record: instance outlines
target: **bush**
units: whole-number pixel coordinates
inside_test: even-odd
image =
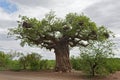
[[[118,58],[108,58],[106,62],[106,65],[105,66],[107,70],[111,73],[113,73],[117,71],[120,71],[120,59]]]
[[[81,66],[81,61],[79,57],[76,57],[76,59],[73,55],[70,60],[71,60],[71,64],[73,69],[77,70],[81,70],[82,66],[81,68],[82,64]]]
[[[0,70],[11,70],[15,71],[26,70],[32,70],[33,71],[40,70],[53,69],[55,65],[55,60],[41,60],[41,55],[36,53],[33,53],[25,55],[22,53],[17,52],[6,54],[4,52],[0,51]]]
[[[96,72],[97,74],[100,74],[100,75],[106,75],[110,73],[113,73],[117,71],[120,71],[120,58],[104,58],[104,63],[101,65],[99,65]],[[91,74],[89,72],[90,67],[89,64],[88,64],[89,63],[88,61],[86,62],[85,61],[82,61],[81,57],[75,57],[73,56],[71,57],[71,64],[72,64],[72,68],[76,70],[83,70],[84,69],[84,70],[87,74]],[[87,64],[84,64],[84,63],[87,63]],[[86,65],[87,67],[85,67]],[[92,61],[92,60],[91,61]],[[88,62],[88,63],[87,62]]]
[[[49,70],[54,69],[55,65],[55,60],[47,60],[48,65],[48,69],[51,69]]]
[[[40,69],[43,70],[48,70],[53,69],[55,65],[55,61],[53,60],[41,60],[40,63]]]
[[[0,70],[4,70],[9,69],[10,62],[12,61],[12,58],[11,60],[10,55],[3,53],[5,52],[0,51]]]
[[[39,70],[39,64],[41,59],[41,55],[36,53],[33,53],[29,54],[25,55],[27,56],[24,55],[21,57],[19,59],[20,64],[23,69],[35,70]]]
[[[82,70],[92,76],[99,75],[106,75],[110,73],[111,72],[107,69],[110,68],[111,68],[111,66],[107,66],[107,61],[106,59],[111,56],[113,55],[112,50],[113,43],[110,41],[109,41],[105,40],[107,41],[97,42],[98,41],[93,42],[88,46],[85,48],[80,48],[81,52],[80,56],[81,60],[82,64],[81,62],[82,66]]]
[[[21,69],[21,67],[18,60],[13,60],[11,63],[10,67],[9,65],[10,70],[15,71],[20,71]]]

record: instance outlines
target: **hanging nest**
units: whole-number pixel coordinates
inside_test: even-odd
[[[79,22],[78,24],[81,26],[83,26],[84,22]]]
[[[103,33],[103,35],[107,38],[109,38],[110,37],[108,33]]]
[[[25,22],[23,22],[22,27],[25,28],[31,28],[32,27],[29,23]]]

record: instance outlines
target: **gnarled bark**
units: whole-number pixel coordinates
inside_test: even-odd
[[[69,48],[67,44],[66,45],[64,44],[58,44],[55,48],[56,64],[55,69],[55,71],[60,72],[71,72],[71,66],[69,58]]]

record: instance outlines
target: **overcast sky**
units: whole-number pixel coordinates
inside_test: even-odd
[[[75,12],[80,13],[82,12],[89,17],[99,25],[104,25],[109,29],[114,32],[116,36],[115,40],[118,44],[118,49],[120,46],[120,9],[120,0],[0,0],[0,51],[9,51],[14,50],[12,51],[18,50],[16,51],[31,52],[35,52],[44,53],[41,55],[45,58],[50,59],[54,59],[54,53],[52,52],[47,51],[44,49],[35,48],[31,48],[27,46],[22,48],[19,44],[20,41],[18,41],[8,38],[7,37],[8,28],[18,27],[17,26],[17,22],[15,21],[19,20],[18,16],[21,15],[27,16],[30,17],[35,17],[38,19],[39,19],[43,18],[45,14],[49,12],[51,10],[55,11],[57,16],[62,17],[64,17],[67,13],[71,12]],[[78,49],[75,48],[71,50],[72,56],[73,54],[78,55],[79,53]],[[119,56],[119,54],[116,55]],[[52,55],[49,55],[50,54]]]

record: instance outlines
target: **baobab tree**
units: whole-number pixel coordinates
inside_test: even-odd
[[[55,71],[70,72],[71,70],[71,66],[69,58],[69,49],[76,46],[84,46],[84,47],[88,45],[90,40],[104,40],[108,38],[109,36],[110,31],[109,31],[103,26],[97,26],[96,23],[91,21],[90,18],[89,18],[83,14],[71,13],[67,14],[64,19],[58,18],[53,11],[52,11],[45,15],[45,16],[43,19],[39,20],[35,18],[30,18],[25,16],[21,16],[21,20],[19,21],[18,22],[18,27],[16,28],[10,29],[10,34],[16,36],[16,38],[21,40],[21,44],[23,47],[26,43],[31,46],[35,46],[48,49],[51,50],[53,49],[55,54],[56,60],[56,62]],[[83,41],[86,41],[87,43],[88,44],[84,44]]]

